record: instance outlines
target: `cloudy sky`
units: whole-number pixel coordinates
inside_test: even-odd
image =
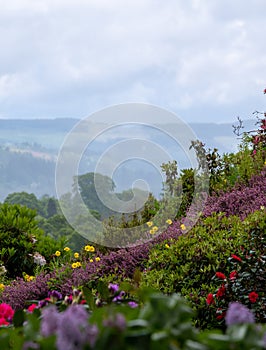
[[[111,0],[0,0],[0,118],[43,118],[66,117],[83,118],[98,110],[111,105],[128,102],[143,102],[153,104],[174,112],[187,122],[199,121],[230,122],[235,120],[238,115],[245,119],[249,118],[254,110],[264,111],[266,98],[263,91],[266,86],[266,0],[258,0]]]

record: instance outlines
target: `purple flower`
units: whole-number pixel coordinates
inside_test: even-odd
[[[22,350],[31,350],[35,349],[38,350],[40,349],[40,345],[36,343],[35,343],[32,341],[26,341],[23,345]]]
[[[108,288],[110,292],[114,294],[118,292],[119,288],[119,286],[117,284],[109,283]]]
[[[135,302],[133,301],[129,301],[131,302],[128,302],[128,305],[132,308],[137,308],[138,306],[139,305]]]
[[[57,329],[59,317],[59,314],[55,305],[50,305],[42,310],[41,330],[41,334],[45,337],[55,334],[55,333]]]
[[[125,292],[123,291],[121,291],[118,295],[113,298],[112,301],[115,302],[122,301],[123,296],[124,298]]]
[[[225,320],[227,326],[230,326],[235,324],[248,323],[255,323],[255,319],[253,314],[250,309],[249,309],[244,305],[240,303],[236,302],[231,302],[230,304],[229,302],[229,307],[226,313]]]
[[[49,291],[48,294],[49,299],[50,297],[51,302],[56,302],[58,300],[62,299],[62,294],[59,292],[55,290],[51,291]]]
[[[58,350],[64,350],[83,349],[86,343],[92,346],[95,344],[98,333],[97,326],[88,324],[88,314],[83,306],[77,304],[73,304],[68,307],[65,311],[61,313],[59,318],[57,330],[57,342],[56,342]]]
[[[118,313],[114,315],[110,315],[107,319],[103,321],[103,325],[106,327],[114,328],[122,332],[123,331],[125,330],[126,326],[126,320],[124,316],[120,313]]]

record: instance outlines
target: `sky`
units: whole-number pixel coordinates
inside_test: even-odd
[[[0,118],[10,119],[17,118],[84,118],[95,112],[112,105],[130,102],[143,102],[158,106],[175,113],[186,122],[234,122],[239,115],[242,119],[249,119],[255,110],[264,111],[266,96],[262,93],[266,86],[266,20],[266,0],[260,0],[102,0],[0,0]]]

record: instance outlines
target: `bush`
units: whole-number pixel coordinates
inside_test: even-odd
[[[34,265],[33,259],[32,257],[35,251],[35,247],[36,237],[41,234],[37,226],[37,223],[35,219],[36,212],[23,206],[18,205],[2,204],[0,207],[0,252],[1,260],[7,270],[7,277],[14,278],[18,276],[22,276],[23,272],[27,272],[28,274],[32,274]]]
[[[168,240],[158,245],[151,250],[146,270],[142,276],[141,285],[152,287],[165,293],[171,293],[175,292],[180,293],[189,301],[193,309],[197,311],[197,316],[195,320],[195,324],[200,327],[212,327],[213,315],[206,306],[206,299],[208,294],[215,292],[216,286],[212,278],[218,270],[229,276],[231,269],[226,260],[232,253],[242,255],[243,249],[250,250],[250,242],[252,238],[258,245],[265,232],[266,213],[262,210],[249,216],[242,222],[238,217],[234,216],[226,217],[222,213],[214,215],[203,220],[200,225],[195,226],[188,234],[180,237],[175,241]],[[261,278],[258,274],[257,279]]]

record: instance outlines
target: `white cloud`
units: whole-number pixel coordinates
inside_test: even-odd
[[[138,0],[125,2],[121,0],[79,0],[75,1],[65,0],[16,0],[8,1],[0,0],[1,11],[0,18],[2,25],[0,29],[0,77],[7,77],[1,83],[1,95],[8,94],[10,103],[4,103],[0,109],[1,115],[22,117],[26,115],[33,117],[44,116],[82,116],[111,104],[130,101],[148,102],[174,110],[178,113],[189,113],[191,119],[196,118],[195,109],[217,109],[241,107],[263,103],[261,92],[266,84],[263,79],[266,75],[265,22],[263,14],[266,10],[266,3],[262,0],[255,0],[251,3],[241,1],[217,0],[164,1]],[[18,83],[16,79],[28,82],[29,88],[24,91],[24,102],[19,98],[23,83]]]

